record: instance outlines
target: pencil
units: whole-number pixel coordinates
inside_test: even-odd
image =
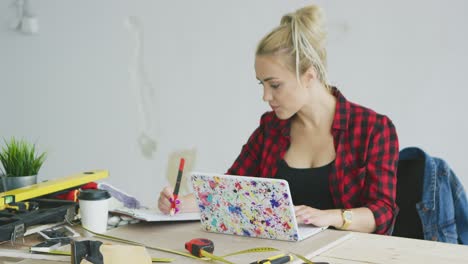
[[[181,158],[180,161],[178,173],[174,190],[173,195],[173,200],[171,206],[170,214],[171,216],[175,214],[176,212],[176,200],[178,200],[178,193],[180,188],[181,180],[183,172],[185,162],[184,158]]]

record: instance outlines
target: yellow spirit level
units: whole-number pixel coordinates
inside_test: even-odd
[[[42,182],[29,186],[12,190],[5,192],[0,193],[0,210],[5,210],[7,204],[18,202],[41,196],[57,192],[86,184],[87,183],[108,177],[109,174],[107,170],[96,170],[94,171],[89,171],[52,180]]]

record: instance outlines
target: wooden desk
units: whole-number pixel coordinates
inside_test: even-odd
[[[194,238],[206,238],[212,240],[215,245],[215,255],[223,255],[255,247],[270,247],[278,249],[284,252],[290,251],[310,258],[342,242],[351,237],[352,233],[332,230],[327,230],[301,242],[278,241],[265,239],[244,237],[206,232],[201,229],[201,225],[197,222],[185,223],[144,223],[111,230],[107,234],[132,240],[137,241],[146,245],[166,248],[188,253],[184,247],[185,243]],[[260,253],[252,253],[227,257],[226,259],[235,263],[249,263],[253,261],[263,259],[278,254],[278,252],[264,252]],[[176,263],[206,263],[206,261],[192,259],[182,256],[150,250],[150,254],[154,257],[167,257],[174,258]]]
[[[439,264],[448,263],[453,264],[457,263],[464,264],[468,263],[468,246],[421,240],[377,235],[360,233],[353,233],[351,238],[314,258],[313,261],[325,261],[336,264],[365,263],[386,263],[390,264],[397,263],[410,263]]]
[[[291,251],[310,258],[314,261],[325,261],[331,263],[454,263],[468,263],[468,246],[458,245],[436,242],[368,234],[331,230],[327,230],[300,242],[276,241],[210,233],[202,231],[199,223],[143,224],[128,226],[110,231],[109,234],[134,240],[150,245],[161,246],[185,252],[184,243],[189,240],[196,237],[202,237],[210,239],[215,243],[215,254],[221,255],[253,247],[273,247],[286,252]],[[228,260],[237,263],[248,263],[252,261],[274,255],[275,253],[270,252],[261,254],[257,253],[229,257]],[[176,259],[175,263],[204,263],[182,257],[160,252],[152,252],[157,257],[171,257]]]
[[[324,261],[335,264],[366,263],[468,263],[468,246],[458,245],[427,241],[384,236],[331,230],[327,230],[300,242],[277,241],[209,233],[202,231],[199,222],[191,223],[143,223],[123,227],[109,231],[107,234],[141,242],[151,246],[162,247],[185,252],[184,243],[192,238],[201,237],[211,239],[215,244],[215,255],[221,255],[253,247],[272,247],[277,248],[285,252],[290,251],[311,257],[313,261]],[[227,259],[235,263],[246,263],[274,255],[274,251],[267,253],[254,253],[228,257]],[[157,251],[148,250],[153,257],[169,257],[175,259],[174,263],[209,263],[204,261],[191,259],[185,257]],[[43,264],[62,263],[64,262],[42,261]],[[25,260],[19,263],[38,263],[33,260]]]

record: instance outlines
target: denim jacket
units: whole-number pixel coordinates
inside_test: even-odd
[[[400,150],[400,160],[411,159],[425,159],[425,166],[422,201],[415,205],[422,223],[424,238],[427,240],[433,240],[442,242],[468,244],[468,205],[467,196],[463,187],[459,180],[444,160],[430,156],[421,149],[415,147],[411,147]]]

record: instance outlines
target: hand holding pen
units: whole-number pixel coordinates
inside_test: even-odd
[[[173,197],[168,200],[171,202],[171,207],[170,214],[171,216],[178,212],[179,212],[178,204],[179,205],[180,204],[180,200],[178,199],[178,195],[180,187],[183,171],[185,162],[184,158],[181,158],[180,161],[178,172],[176,180],[175,189],[174,187]]]

